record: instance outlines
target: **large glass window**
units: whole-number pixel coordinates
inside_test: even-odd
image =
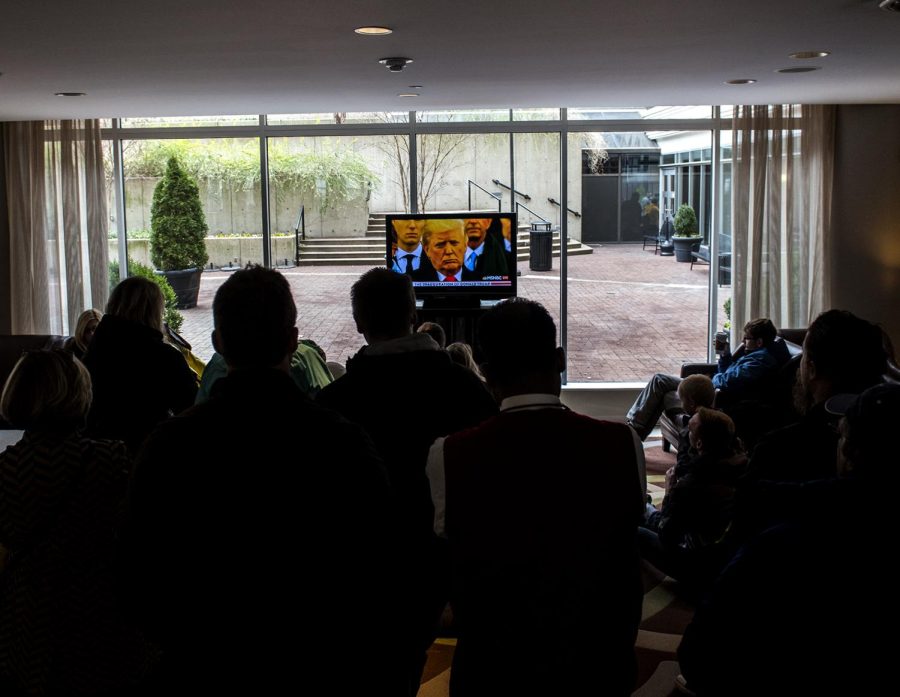
[[[391,212],[469,210],[515,211],[519,214],[518,248],[519,295],[541,301],[558,321],[568,349],[568,381],[639,381],[656,371],[676,372],[684,359],[705,359],[709,329],[725,324],[724,305],[730,294],[730,141],[723,133],[719,171],[715,172],[710,130],[641,130],[637,123],[705,119],[711,127],[711,107],[570,109],[564,122],[557,108],[419,111],[411,124],[408,112],[301,113],[265,116],[267,171],[261,174],[259,116],[127,119],[121,127],[167,127],[173,139],[142,139],[129,130],[123,144],[125,213],[123,221],[115,202],[111,147],[107,149],[111,260],[118,257],[117,242],[127,228],[129,256],[152,267],[149,233],[153,191],[169,156],[176,155],[198,182],[209,229],[210,267],[203,277],[199,308],[185,311],[184,334],[203,358],[209,355],[210,304],[216,288],[234,268],[267,262],[283,271],[298,296],[301,334],[318,342],[333,360],[343,361],[361,346],[349,313],[349,287],[367,268],[384,263],[384,214]],[[692,266],[662,255],[655,241],[683,202],[691,205],[697,213],[703,244],[718,243],[714,289],[709,289],[710,268],[702,257]],[[548,270],[530,268],[531,224],[551,227],[553,256]],[[178,138],[179,127],[244,126],[253,138]],[[558,122],[550,131],[518,132],[512,121]],[[560,202],[561,133],[565,141],[567,202]],[[596,130],[587,121],[634,121],[615,131]],[[454,122],[463,126],[457,133],[443,132]],[[303,234],[298,265],[297,230]],[[715,185],[722,189],[717,209]],[[115,125],[106,134],[117,138]],[[560,240],[565,225],[568,241]]]
[[[673,256],[663,256],[655,242],[647,248],[644,238],[657,239],[668,211],[673,215],[677,202],[692,202],[679,197],[700,188],[688,179],[687,190],[681,183],[680,172],[662,165],[666,156],[682,152],[679,132],[601,132],[569,133],[567,189],[570,208],[580,210],[581,216],[570,223],[570,233],[592,249],[591,255],[569,257],[567,284],[568,381],[643,381],[655,372],[677,373],[684,360],[706,360],[708,288],[709,269],[701,264],[678,263]],[[709,132],[702,134],[709,148]]]
[[[267,115],[267,121],[268,125],[324,125],[398,123],[408,122],[408,112],[337,112],[335,113],[308,113]]]
[[[258,139],[221,139],[199,140],[127,140],[122,142],[125,198],[125,223],[128,258],[151,268],[155,267],[150,237],[154,191],[164,175],[168,160],[174,156],[197,183],[202,207],[209,231],[206,240],[209,262],[205,273],[263,263],[262,209]],[[182,311],[185,321],[182,331],[199,355],[207,359],[212,352],[209,321],[214,288],[223,278],[217,276],[201,283],[201,294],[197,308]]]

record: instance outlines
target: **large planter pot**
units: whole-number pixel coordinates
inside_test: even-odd
[[[199,293],[201,276],[202,270],[198,268],[192,269],[168,271],[157,271],[157,273],[165,277],[175,292],[177,299],[177,309],[190,309],[196,307]]]
[[[699,246],[702,241],[702,237],[673,237],[672,240],[674,244],[675,257],[677,262],[691,262],[692,258],[691,251],[699,251]]]

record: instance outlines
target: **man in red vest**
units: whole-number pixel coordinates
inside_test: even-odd
[[[634,534],[644,509],[634,433],[626,424],[598,421],[572,412],[559,401],[564,353],[556,344],[556,326],[542,305],[521,298],[503,302],[485,314],[477,326],[487,380],[502,400],[500,414],[480,425],[436,441],[429,454],[428,473],[435,509],[435,531],[449,539],[453,571],[451,601],[459,634],[450,681],[451,696],[511,694],[585,694],[599,689],[606,695],[630,695],[635,677],[634,643],[640,618],[642,592]]]

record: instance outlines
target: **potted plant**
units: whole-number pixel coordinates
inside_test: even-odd
[[[682,204],[678,209],[675,216],[673,225],[675,232],[672,238],[674,245],[676,261],[681,262],[692,262],[691,251],[698,251],[702,239],[699,233],[697,217],[692,207],[688,204]]]
[[[179,310],[196,307],[199,291],[201,272],[208,260],[205,239],[208,230],[201,204],[197,184],[182,168],[177,158],[171,157],[168,161],[165,174],[155,188],[151,210],[151,258],[159,273],[165,276],[177,296]]]

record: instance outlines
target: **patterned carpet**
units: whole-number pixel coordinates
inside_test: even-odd
[[[677,674],[676,651],[682,635],[693,614],[693,608],[675,593],[674,583],[646,564],[643,575],[645,591],[641,623],[636,644],[638,667],[637,689],[632,697],[667,697],[679,694],[674,687],[674,679]],[[431,646],[418,697],[446,697],[449,693],[449,678],[455,638],[440,638]],[[662,452],[660,438],[651,436],[645,444],[649,493],[657,505],[661,502],[664,492],[664,472],[675,463],[675,454]],[[602,676],[598,675],[598,689],[602,684]]]

